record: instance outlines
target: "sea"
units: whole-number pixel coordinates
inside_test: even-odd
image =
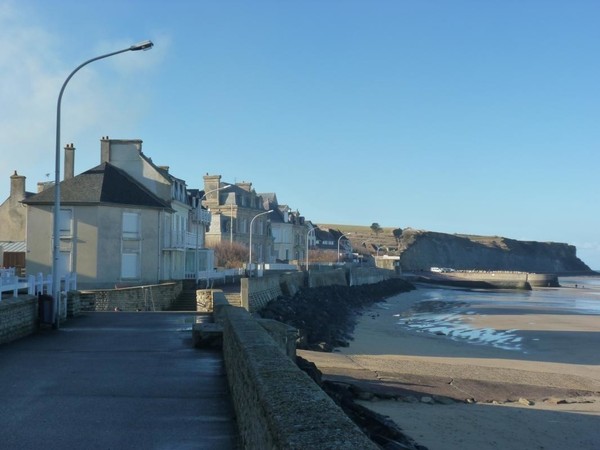
[[[554,331],[552,345],[556,345],[554,340],[558,336],[567,339],[581,338],[584,343],[591,336],[597,336],[600,331],[600,276],[559,278],[560,288],[535,288],[531,291],[517,290],[491,290],[436,287],[429,285],[418,285],[420,300],[408,311],[396,315],[398,325],[408,330],[441,336],[474,345],[487,345],[506,350],[525,353],[540,346],[540,341],[549,338],[549,331]],[[563,333],[567,330],[578,333]],[[572,345],[580,345],[575,340]],[[590,361],[597,359],[591,355]]]

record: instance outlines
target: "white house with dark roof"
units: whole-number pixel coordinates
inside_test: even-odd
[[[294,211],[287,205],[279,205],[276,194],[274,193],[263,193],[259,195],[263,198],[264,209],[273,211],[268,216],[271,223],[271,227],[274,240],[274,252],[276,260],[283,262],[297,261],[302,262],[306,259],[306,241],[309,228],[305,225],[304,217],[300,215],[298,211]]]
[[[101,141],[101,164],[74,177],[74,148],[68,146],[65,155],[65,178],[61,183],[60,242],[61,256],[60,265],[61,273],[72,271],[78,273],[78,286],[85,288],[95,288],[156,283],[162,280],[182,279],[198,270],[205,270],[213,266],[212,252],[204,249],[204,230],[210,219],[210,214],[193,204],[184,181],[170,175],[167,167],[158,167],[141,152],[142,140],[113,140],[104,137]],[[23,201],[27,206],[27,269],[29,273],[49,272],[52,264],[52,210],[54,199],[53,186]]]

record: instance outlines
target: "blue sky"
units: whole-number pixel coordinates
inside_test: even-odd
[[[193,188],[202,187],[203,174],[221,174],[226,182],[251,181],[257,192],[276,192],[280,203],[289,205],[314,222],[410,227],[442,232],[505,236],[516,239],[563,242],[578,246],[578,255],[589,265],[600,270],[600,210],[598,206],[600,150],[600,3],[596,1],[294,1],[228,1],[0,0],[0,202],[9,195],[9,176],[16,170],[27,177],[27,189],[35,192],[37,182],[54,178],[54,138],[57,95],[67,74],[85,60],[150,38],[156,46],[149,52],[129,52],[88,65],[73,77],[63,96],[62,144],[73,142],[76,148],[76,174],[99,164],[100,137],[144,140],[143,152]]]

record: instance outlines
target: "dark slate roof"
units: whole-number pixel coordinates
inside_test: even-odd
[[[162,200],[122,170],[108,163],[104,163],[73,178],[61,182],[61,204],[111,204],[158,208],[170,208],[167,202]],[[54,204],[54,187],[51,187],[23,201],[23,203],[30,205]]]
[[[267,216],[269,220],[273,223],[283,223],[283,216],[282,212],[278,209],[273,209]]]

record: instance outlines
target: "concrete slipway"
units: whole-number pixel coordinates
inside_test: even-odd
[[[5,449],[229,449],[236,448],[236,426],[221,353],[193,348],[191,341],[191,324],[207,318],[191,313],[145,313],[112,312],[108,313],[90,313],[70,320],[58,330],[47,329],[24,339],[0,346],[0,448]]]

